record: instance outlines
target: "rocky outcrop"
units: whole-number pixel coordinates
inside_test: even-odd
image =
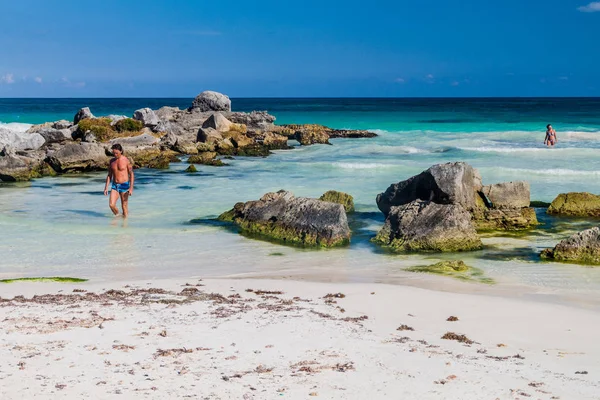
[[[46,158],[46,162],[57,172],[61,173],[104,170],[108,166],[109,158],[106,154],[105,149],[102,145],[93,143],[70,143],[60,147],[56,150],[49,151]]]
[[[6,149],[0,151],[0,181],[5,182],[9,182],[26,181],[48,175],[55,175],[55,172],[42,160],[42,156],[38,154],[29,154],[29,157],[18,155],[12,151]]]
[[[88,108],[90,107],[84,107],[79,110],[74,117],[73,124],[77,124],[82,120],[88,118],[95,118],[95,116],[90,112],[92,111]]]
[[[572,192],[568,193],[559,194],[551,203],[547,211],[548,214],[568,216],[593,217],[600,217],[600,196],[585,192]]]
[[[6,147],[16,151],[36,150],[40,148],[45,144],[45,138],[38,133],[30,133],[22,132],[0,127],[0,150]]]
[[[329,202],[340,204],[344,206],[346,213],[350,213],[355,211],[354,202],[353,197],[346,193],[330,190],[323,194],[318,200]]]
[[[345,211],[342,205],[308,198],[296,197],[290,192],[280,191],[276,193],[267,193],[260,200],[236,204],[234,208],[220,216],[220,220],[233,222],[245,233],[252,234],[284,243],[305,246],[329,247],[348,244],[350,240],[350,232]]]
[[[541,258],[563,262],[588,264],[595,265],[600,265],[600,228],[595,227],[575,234],[568,238],[559,242],[553,249],[545,249],[541,254]]]
[[[386,216],[392,207],[409,203],[415,200],[429,201],[440,204],[459,204],[469,211],[476,208],[476,192],[481,189],[481,179],[478,172],[468,164],[463,162],[453,162],[455,163],[438,164],[421,173],[406,180],[391,185],[384,193],[380,193],[376,199],[378,207]]]
[[[516,209],[528,207],[530,206],[530,187],[529,183],[521,181],[516,182],[508,182],[482,186],[481,192],[489,202],[491,207],[498,209]]]
[[[153,128],[157,126],[160,122],[158,117],[152,109],[148,108],[143,108],[135,111],[133,115],[133,119],[140,121],[144,124],[144,126]]]
[[[298,131],[295,135],[295,139],[302,145],[325,144],[332,145],[329,141],[330,136],[323,132],[317,131]]]
[[[225,117],[232,122],[245,125],[251,129],[270,130],[274,128],[273,124],[276,119],[274,116],[265,111],[253,111],[249,113],[239,112],[235,112],[225,113]]]
[[[212,91],[204,91],[195,98],[190,109],[192,111],[206,112],[209,111],[222,111],[231,112],[231,101],[228,96],[224,95],[224,94]]]
[[[326,126],[314,124],[290,124],[275,128],[281,131],[277,133],[283,134],[291,138],[296,138],[303,145],[302,141],[309,145],[312,139],[315,143],[328,143],[330,138],[370,138],[375,137],[378,135],[370,131],[360,130],[332,129]]]
[[[393,251],[400,252],[426,251],[441,252],[451,252],[477,250],[482,248],[482,243],[472,223],[472,216],[459,204],[438,204],[430,201],[416,200],[407,204],[391,207],[384,225],[373,241]]]
[[[245,134],[247,131],[247,126],[243,124],[234,123],[227,119],[223,114],[219,113],[214,113],[205,120],[202,126],[203,129],[210,128],[214,129],[219,132],[228,132],[233,131],[243,133]]]

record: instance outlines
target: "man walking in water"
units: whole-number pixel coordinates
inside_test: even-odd
[[[108,195],[109,184],[111,189],[109,200],[109,207],[115,216],[119,216],[119,211],[116,205],[118,199],[120,196],[123,215],[124,219],[128,217],[128,202],[129,196],[133,195],[134,177],[133,168],[128,158],[123,155],[123,150],[121,144],[114,144],[111,148],[115,157],[110,161],[108,174],[103,195]]]
[[[554,146],[557,142],[557,138],[556,131],[554,130],[550,124],[548,124],[547,127],[546,135],[545,137],[544,144],[548,146]]]

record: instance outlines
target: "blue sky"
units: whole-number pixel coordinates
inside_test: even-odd
[[[0,7],[0,97],[191,97],[206,89],[221,91],[233,97],[440,96],[600,96],[600,2],[565,0],[441,1],[412,1],[243,0],[216,1],[60,0],[5,0]]]

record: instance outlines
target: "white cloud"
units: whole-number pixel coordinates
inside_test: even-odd
[[[2,83],[11,84],[15,82],[14,77],[15,76],[11,73],[8,73],[0,77],[0,83]]]
[[[41,77],[36,77],[35,76],[34,81],[38,83],[42,83],[42,81],[43,81]]]
[[[590,2],[589,4],[585,6],[581,6],[576,9],[581,12],[591,13],[596,12],[600,12],[600,2]]]
[[[396,77],[395,82],[402,84],[406,83],[405,82],[405,79],[401,78],[397,78]]]

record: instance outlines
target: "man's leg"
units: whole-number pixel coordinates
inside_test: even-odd
[[[115,216],[119,214],[119,211],[116,205],[119,194],[116,190],[112,190],[110,191],[109,202],[109,206],[111,210]]]
[[[123,212],[124,219],[128,217],[128,200],[129,194],[128,192],[124,192],[119,194],[121,199],[121,203]]]

